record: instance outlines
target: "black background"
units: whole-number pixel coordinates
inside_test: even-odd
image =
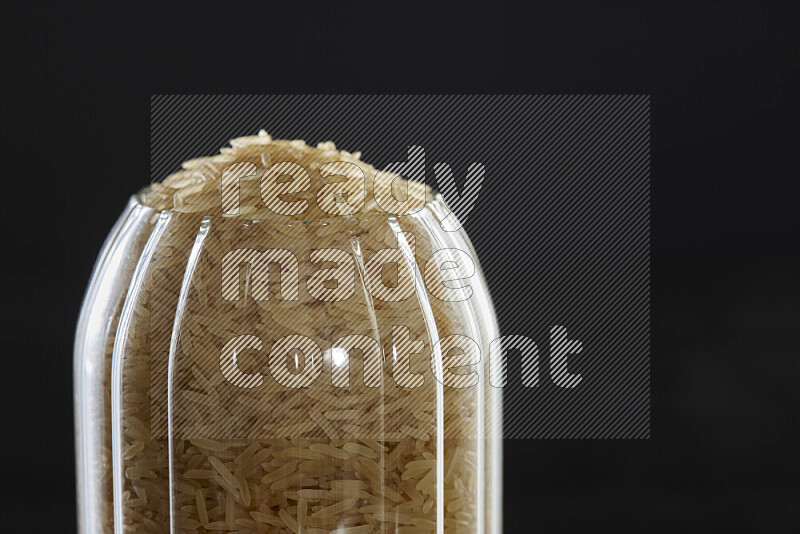
[[[100,244],[127,199],[149,177],[149,96],[161,93],[621,93],[652,94],[652,439],[635,441],[507,441],[505,459],[505,520],[507,532],[715,531],[792,532],[800,527],[799,351],[800,301],[797,200],[799,52],[800,7],[790,4],[747,2],[570,2],[537,3],[523,11],[496,5],[444,7],[393,3],[367,15],[367,6],[291,4],[196,3],[152,6],[19,3],[2,7],[2,100],[0,116],[4,195],[2,207],[3,262],[3,494],[0,522],[23,531],[73,531],[75,523],[72,406],[72,338],[82,295]]]

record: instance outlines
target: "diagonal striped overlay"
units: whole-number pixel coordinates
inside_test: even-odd
[[[363,159],[381,169],[408,158],[410,146],[425,148],[426,181],[437,187],[462,220],[478,254],[491,292],[503,335],[527,338],[522,347],[536,346],[538,358],[532,359],[530,350],[509,349],[504,388],[503,433],[506,438],[649,438],[650,266],[650,98],[642,95],[573,95],[567,96],[465,95],[158,95],[151,98],[151,180],[161,180],[187,158],[213,154],[232,137],[253,134],[263,128],[276,138],[300,138],[312,144],[331,139],[348,152],[363,151]],[[580,341],[581,351],[567,356],[566,369],[581,381],[555,381],[561,367],[553,364],[553,329],[556,325],[566,330],[565,339]],[[472,163],[486,167],[479,193],[464,190]],[[434,165],[445,162],[452,170],[453,180],[437,185]],[[522,360],[538,362],[535,386],[529,365],[523,371]],[[475,207],[465,218],[459,210],[472,199]]]

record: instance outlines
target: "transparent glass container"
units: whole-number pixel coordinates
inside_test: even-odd
[[[452,217],[439,194],[431,197],[418,212],[397,216],[376,211],[338,216],[302,215],[275,217],[243,209],[234,215],[191,202],[160,209],[149,188],[131,199],[101,251],[84,302],[74,346],[80,531],[85,533],[172,532],[343,532],[500,532],[501,519],[501,395],[485,380],[490,343],[499,336],[492,304],[475,253],[463,230],[445,231],[442,221]]]

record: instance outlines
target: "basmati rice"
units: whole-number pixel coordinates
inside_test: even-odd
[[[401,322],[429,348],[429,333],[416,300],[390,304],[369,298],[366,290],[350,301],[303,306],[238,308],[230,316],[212,289],[210,274],[242,235],[256,236],[249,242],[307,250],[324,247],[343,235],[352,236],[359,248],[397,245],[381,211],[379,194],[367,187],[364,206],[357,218],[335,221],[313,201],[305,213],[276,218],[261,202],[255,181],[242,178],[238,214],[233,218],[221,213],[220,174],[230,163],[250,161],[261,171],[281,160],[301,164],[314,178],[311,199],[325,186],[319,176],[321,165],[333,161],[357,164],[368,177],[377,175],[374,168],[360,160],[360,154],[337,150],[331,142],[313,148],[300,141],[275,141],[263,134],[235,139],[219,155],[186,161],[180,171],[140,192],[139,203],[155,211],[171,210],[172,215],[146,269],[144,287],[134,307],[123,349],[121,409],[124,507],[122,513],[123,532],[169,532],[170,521],[178,532],[298,533],[329,532],[357,534],[375,531],[435,532],[438,506],[443,509],[445,531],[478,532],[477,510],[486,487],[479,487],[477,456],[483,437],[476,435],[480,389],[445,392],[444,413],[438,413],[431,383],[415,397],[403,398],[387,388],[375,393],[360,385],[340,393],[331,387],[292,391],[233,391],[212,361],[199,360],[188,366],[176,358],[176,427],[171,460],[165,420],[169,345],[188,258],[204,216],[215,217],[190,284],[190,299],[182,327],[181,354],[220,354],[215,342],[240,334],[243,324],[259,324],[262,331],[277,335],[290,331],[329,341],[351,330],[385,332]],[[112,450],[110,410],[104,410],[100,426],[105,433],[106,452],[98,459],[105,506],[98,506],[106,532],[113,532]],[[430,299],[439,332],[466,332],[464,313],[455,304]],[[417,256],[422,257],[437,248],[418,219],[400,222],[415,235]],[[378,174],[376,183],[394,190],[408,185],[408,195],[431,195],[429,187]],[[122,303],[114,315],[105,349],[105,377],[110,377],[114,338]],[[148,236],[144,230],[130,247],[126,269],[130,274]],[[437,463],[443,462],[444,502],[437,503]],[[209,416],[221,405],[231,410],[229,422]],[[437,449],[437,422],[444,431],[443,450]],[[384,334],[378,341],[390,355],[391,343]],[[103,385],[105,400],[112,396],[110,380]],[[318,268],[300,254],[300,267]],[[171,468],[175,493],[168,493]],[[485,410],[497,408],[486,402]]]

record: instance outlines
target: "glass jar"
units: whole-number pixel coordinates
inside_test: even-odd
[[[489,294],[472,248],[463,230],[446,231],[453,219],[441,197],[425,187],[384,174],[326,142],[313,149],[298,141],[274,141],[264,134],[236,140],[218,156],[188,161],[181,171],[135,195],[110,234],[95,267],[79,320],[75,350],[76,411],[80,526],[83,533],[118,532],[500,532],[500,455],[501,395],[484,378],[491,341],[499,336]],[[406,205],[418,197],[419,208],[387,213],[380,206],[397,207],[405,187]]]

